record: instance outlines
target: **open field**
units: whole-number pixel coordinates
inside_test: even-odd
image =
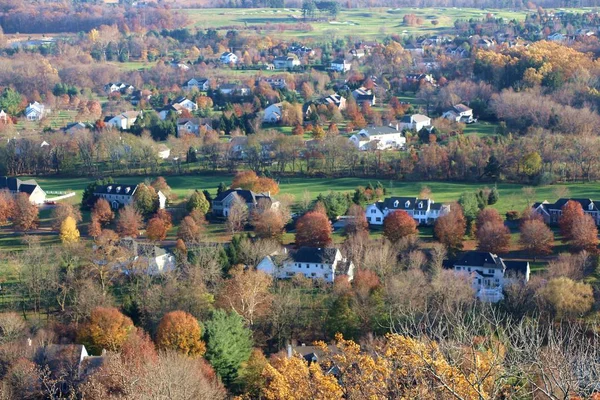
[[[272,25],[281,24],[295,24],[303,22],[301,9],[191,9],[183,10],[192,22],[194,27],[202,29],[213,29],[237,27],[241,29],[249,27],[260,27],[264,29],[275,29],[271,31],[262,32],[263,35],[277,35],[278,37],[304,39],[312,38],[328,40],[359,35],[363,38],[373,39],[391,34],[414,35],[437,34],[450,33],[453,28],[454,21],[458,19],[478,19],[483,18],[489,13],[502,18],[524,20],[526,11],[466,9],[448,8],[369,8],[360,9],[341,10],[335,21],[308,21],[313,31],[278,30]],[[414,14],[422,19],[423,23],[418,26],[409,26],[404,24],[402,19],[405,14]],[[437,25],[433,25],[432,21],[437,21]]]

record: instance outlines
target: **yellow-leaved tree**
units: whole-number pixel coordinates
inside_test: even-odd
[[[77,227],[75,219],[71,216],[67,216],[61,224],[60,229],[60,239],[63,244],[69,244],[78,242],[80,237],[80,233]]]
[[[182,311],[173,311],[164,315],[159,324],[157,331],[156,343],[159,348],[166,350],[174,350],[189,356],[202,356],[206,351],[205,343],[201,339],[201,329],[197,320],[189,313]]]

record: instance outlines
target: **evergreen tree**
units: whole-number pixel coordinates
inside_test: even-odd
[[[187,203],[186,207],[188,212],[191,212],[195,210],[198,210],[205,214],[209,211],[210,205],[205,196],[201,191],[196,190],[191,196]]]
[[[205,323],[206,358],[221,378],[226,386],[230,386],[237,378],[241,365],[248,360],[252,350],[252,342],[251,331],[244,326],[242,317],[235,313],[227,313],[222,310],[216,310],[209,321]]]
[[[498,202],[500,196],[498,191],[497,187],[494,186],[491,190],[488,197],[488,202],[487,200],[488,205],[492,205]]]
[[[227,190],[227,187],[225,183],[224,182],[220,182],[218,187],[217,190],[217,196],[221,194],[222,193]]]
[[[353,308],[354,304],[354,300],[350,294],[343,294],[338,297],[331,305],[329,309],[326,321],[326,329],[329,337],[333,338],[336,333],[342,333],[345,338],[352,338],[357,339],[360,332],[360,320]]]
[[[94,205],[96,201],[96,197],[94,195],[95,190],[99,186],[106,185],[114,183],[114,180],[110,177],[106,178],[100,179],[94,182],[90,183],[84,190],[82,197],[81,208],[84,210],[90,210]]]
[[[466,192],[460,195],[458,202],[462,206],[464,216],[467,222],[467,226],[469,229],[477,217],[479,210],[477,196],[473,193]]]

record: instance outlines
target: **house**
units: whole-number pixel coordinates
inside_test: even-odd
[[[367,89],[364,87],[360,87],[352,92],[352,95],[355,100],[359,105],[363,103],[367,103],[373,106],[376,104],[376,98],[371,89]]]
[[[26,193],[29,197],[29,201],[33,204],[39,205],[44,203],[46,199],[46,192],[39,186],[35,180],[21,180],[17,178],[11,177],[0,177],[0,190],[7,190],[14,194],[22,193]]]
[[[443,118],[456,122],[460,122],[468,124],[475,122],[473,118],[473,110],[469,107],[463,104],[457,104],[442,114]]]
[[[330,63],[330,65],[329,69],[334,71],[339,72],[345,73],[351,69],[351,63],[346,61],[345,59],[336,59]]]
[[[248,141],[248,136],[237,136],[230,139],[228,145],[229,148],[228,152],[230,157],[237,159],[243,159],[245,155],[244,154]]]
[[[523,261],[507,261],[492,253],[473,251],[469,251],[458,260],[454,262],[445,263],[447,267],[472,279],[472,286],[478,299],[488,302],[498,302],[504,298],[502,291],[505,285],[516,279],[528,282],[530,275],[530,267],[529,262]]]
[[[159,118],[160,120],[164,120],[168,117],[170,113],[173,113],[177,115],[181,115],[182,114],[184,109],[181,105],[177,104],[171,104],[162,108],[158,113]]]
[[[346,107],[346,98],[338,94],[332,94],[320,100],[321,104],[323,104],[327,106],[331,105],[335,107],[341,111],[345,109]]]
[[[415,197],[391,197],[378,202],[371,204],[366,207],[366,217],[369,224],[374,225],[383,225],[384,218],[391,212],[400,210],[408,213],[419,224],[432,225],[439,217],[448,213],[450,209],[449,205],[437,203],[430,199],[419,199]]]
[[[43,368],[47,367],[50,374],[53,379],[57,379],[61,381],[65,379],[72,380],[80,380],[89,375],[102,365],[105,358],[104,356],[90,356],[85,346],[76,344],[48,344],[37,349],[34,359],[39,366]]]
[[[326,248],[302,247],[295,252],[290,254],[289,258],[280,263],[275,260],[275,257],[267,256],[257,265],[257,269],[273,276],[278,279],[287,279],[291,278],[297,274],[302,274],[308,278],[315,279],[322,279],[329,283],[333,283],[336,277],[342,275],[346,275],[350,281],[353,279],[354,267],[352,262],[343,257],[339,249],[335,248]]]
[[[423,54],[424,50],[422,46],[411,44],[406,44],[408,45],[404,46],[404,50],[414,54]]]
[[[3,110],[0,110],[0,121],[7,123],[8,121],[8,117],[7,113]]]
[[[280,121],[282,116],[282,103],[277,103],[269,106],[264,110],[263,121],[265,123],[275,123]]]
[[[356,59],[360,59],[364,57],[365,57],[366,54],[364,49],[351,49],[349,52],[352,57]]]
[[[327,345],[327,352],[320,346],[316,346],[306,345],[303,343],[300,345],[295,346],[290,343],[287,347],[287,357],[290,358],[296,355],[301,357],[305,360],[310,364],[314,362],[318,363],[321,360],[328,358],[328,356],[339,354],[339,351],[336,345]]]
[[[431,119],[427,116],[420,114],[415,114],[411,115],[407,115],[402,118],[400,122],[400,129],[402,130],[406,129],[410,130],[414,130],[418,132],[425,128],[429,128],[431,125]]]
[[[101,185],[96,187],[93,193],[94,197],[106,199],[114,210],[130,204],[133,202],[135,192],[136,192],[138,185],[129,185],[115,183],[107,185]],[[159,209],[164,209],[166,205],[167,197],[160,191],[158,191],[159,205]]]
[[[566,40],[566,36],[564,34],[557,32],[552,34],[547,37],[547,40],[557,42],[561,42]]]
[[[234,54],[230,52],[224,52],[220,57],[220,62],[223,64],[235,64],[239,61],[238,57]]]
[[[89,124],[85,124],[81,122],[75,122],[67,125],[62,129],[65,133],[72,135],[78,132],[84,131],[89,129],[91,127]]]
[[[146,267],[146,273],[152,275],[171,271],[175,269],[176,263],[175,256],[166,250],[151,243],[141,242],[131,237],[127,237],[120,240],[119,245],[129,250],[133,256],[133,265],[137,264]]]
[[[264,82],[268,84],[274,89],[283,89],[287,88],[287,83],[285,79],[283,78],[275,78],[272,77],[268,78],[259,78],[257,82],[258,85],[260,82]]]
[[[289,47],[288,48],[288,53],[292,53],[297,55],[297,56],[301,58],[307,56],[314,56],[315,52],[312,48],[300,45],[293,45]]]
[[[202,131],[208,132],[212,130],[211,120],[206,118],[177,118],[177,137],[186,134],[193,134],[199,136]]]
[[[546,201],[535,203],[532,207],[534,211],[543,217],[544,221],[548,224],[557,224],[562,214],[562,209],[568,201],[573,201],[580,204],[584,212],[592,217],[597,225],[600,225],[600,202],[596,203],[591,199],[572,199],[562,198],[553,203]]]
[[[171,104],[174,105],[178,105],[191,113],[199,109],[196,103],[182,96],[174,100]]]
[[[405,77],[408,82],[419,83],[423,81],[424,82],[432,84],[435,84],[435,80],[431,74],[427,74],[422,73],[418,74],[407,74]]]
[[[110,126],[116,129],[121,129],[123,130],[130,129],[136,121],[138,117],[142,115],[142,111],[128,111],[113,117],[107,117],[105,120],[106,125]]]
[[[172,151],[164,144],[159,144],[157,148],[157,156],[161,159],[168,159],[170,155],[170,151]]]
[[[467,58],[469,55],[469,53],[464,47],[450,46],[445,49],[445,54],[449,56],[454,56],[463,58]]]
[[[239,199],[245,203],[250,211],[259,204],[257,202],[269,202],[272,208],[278,208],[280,203],[270,196],[270,193],[256,193],[250,190],[238,189],[229,189],[216,196],[212,203],[212,213],[217,216],[222,217],[228,217],[230,209],[233,203],[236,199]]]
[[[152,95],[150,91],[146,89],[142,90],[136,90],[132,92],[130,99],[131,104],[135,106],[139,105],[142,100],[147,102],[148,101],[152,98]]]
[[[404,149],[406,142],[406,138],[403,136],[401,131],[394,126],[382,126],[378,127],[368,127],[361,130],[356,134],[352,135],[349,140],[361,151],[371,150]]]
[[[229,95],[234,96],[232,95],[243,96],[247,96],[251,93],[251,89],[248,87],[243,85],[235,84],[223,84],[218,89],[221,94],[225,95]]]
[[[301,65],[301,63],[297,56],[293,53],[292,55],[276,57],[273,61],[274,68],[277,69],[292,69],[296,67]]]
[[[184,86],[183,85],[184,90],[191,90],[208,91],[210,88],[210,80],[206,78],[192,78],[186,82]]]
[[[46,115],[50,113],[49,109],[46,109],[45,105],[39,103],[37,101],[29,104],[25,111],[25,116],[27,120],[32,121],[38,121],[42,119]]]
[[[118,83],[109,83],[104,86],[104,91],[109,95],[113,93],[120,93],[124,94],[132,92],[135,88],[131,85],[127,85],[127,84],[120,82],[116,82]]]

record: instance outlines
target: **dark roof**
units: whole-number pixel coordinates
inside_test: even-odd
[[[129,196],[133,195],[133,194],[137,188],[137,185],[130,185],[115,183],[111,184],[97,186],[95,190],[94,189],[94,194],[115,194]]]
[[[138,241],[130,237],[126,237],[121,239],[119,243],[122,247],[129,249],[134,255],[141,257],[145,257],[152,258],[159,257],[167,253],[166,250],[151,243],[147,243]]]
[[[75,344],[64,345],[50,344],[39,349],[36,358],[38,363],[43,366],[47,365],[52,373],[57,375],[61,375],[65,373],[70,374],[74,373],[79,367],[84,346]]]
[[[500,268],[508,272],[512,272],[523,275],[527,274],[529,262],[525,261],[507,261],[492,253],[475,251],[468,251],[459,260],[444,260],[443,267],[447,269],[454,269],[455,266],[466,266],[492,268]],[[484,277],[490,277],[493,275],[489,275],[484,272],[474,271],[478,274]]]
[[[518,274],[526,275],[527,273],[527,268],[529,263],[525,261],[503,261],[506,266],[506,270],[514,272]]]
[[[594,201],[590,199],[572,199],[562,198],[554,203],[535,203],[533,207],[537,208],[541,205],[544,209],[549,210],[561,210],[564,205],[569,201],[574,201],[579,203],[582,207],[584,211],[596,211],[596,212],[600,211],[598,207]],[[590,205],[592,206],[590,210]]]
[[[455,110],[459,112],[467,112],[472,110],[471,108],[463,104],[458,104],[453,107],[454,109]]]
[[[292,254],[292,259],[296,262],[312,263],[327,264],[333,264],[336,255],[339,249],[335,248],[324,248],[306,247],[302,247]]]
[[[21,183],[21,185],[19,187],[19,192],[23,192],[28,194],[32,194],[33,192],[38,186],[37,184],[31,184]]]
[[[455,265],[468,266],[481,266],[489,264],[498,264],[503,261],[497,255],[487,252],[469,251],[462,256],[459,260],[455,262]]]
[[[30,194],[35,190],[35,188],[39,186],[35,180],[29,180],[23,181],[17,178],[11,177],[0,177],[0,190],[4,189],[8,189],[9,191],[16,192],[22,192]]]
[[[412,210],[427,209],[427,203],[432,201],[429,199],[419,199],[415,197],[391,197],[376,203],[378,208],[382,210],[386,209],[403,210]],[[419,204],[422,204],[422,207],[419,207]]]

